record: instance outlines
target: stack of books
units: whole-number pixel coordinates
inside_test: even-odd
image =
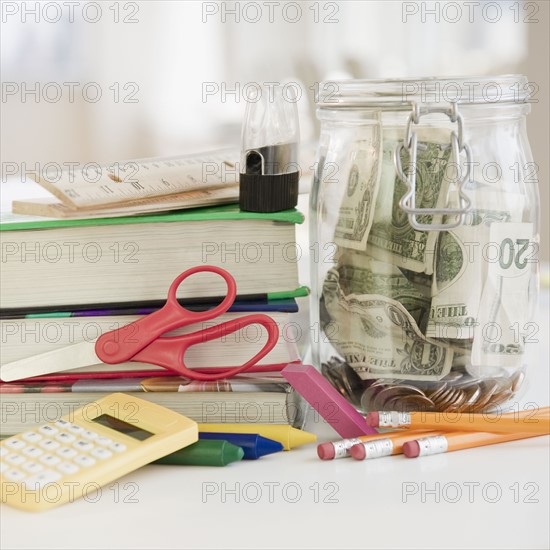
[[[278,371],[299,358],[290,316],[298,310],[295,298],[307,295],[307,288],[299,286],[295,227],[304,217],[296,210],[267,214],[241,212],[235,204],[157,214],[91,219],[49,219],[11,214],[3,215],[0,226],[2,246],[2,282],[0,292],[1,365],[84,341],[93,341],[101,334],[121,327],[163,306],[171,282],[182,272],[196,265],[216,265],[229,271],[237,282],[237,300],[228,312],[202,326],[193,325],[171,332],[170,336],[203,329],[250,312],[262,312],[272,317],[280,328],[279,341],[251,372],[222,382],[204,383],[192,382],[154,364],[131,362],[110,365],[102,363],[89,367],[0,385],[3,436],[13,434],[35,424],[53,420],[110,392],[140,392],[140,396],[175,410],[200,422],[229,422],[287,423],[300,428],[304,416],[300,401]],[[265,337],[258,326],[249,326],[241,331],[191,347],[185,357],[187,366],[207,372],[243,364],[262,347]],[[213,307],[226,295],[225,281],[212,273],[199,273],[187,279],[178,290],[178,301],[188,309],[201,310]]]

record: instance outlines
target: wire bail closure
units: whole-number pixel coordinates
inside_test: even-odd
[[[398,176],[407,187],[407,191],[399,203],[400,208],[408,214],[409,222],[414,229],[422,231],[443,231],[458,227],[464,223],[466,214],[471,210],[471,200],[464,194],[462,187],[466,181],[472,181],[472,152],[470,146],[464,142],[463,117],[458,111],[458,106],[456,102],[451,103],[450,107],[432,106],[421,106],[415,102],[407,121],[404,140],[398,144],[394,152],[394,162]],[[445,114],[453,123],[457,122],[457,131],[452,131],[450,140],[451,152],[451,160],[458,168],[461,153],[465,152],[466,162],[466,171],[463,177],[457,180],[456,184],[459,201],[459,208],[416,208],[416,168],[418,137],[412,125],[418,125],[422,116],[435,113]],[[417,215],[458,215],[457,222],[426,224],[420,223],[417,219]],[[405,149],[409,155],[409,164],[408,175],[404,172],[401,160],[401,154]]]

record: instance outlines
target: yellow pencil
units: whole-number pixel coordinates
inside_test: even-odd
[[[420,438],[419,439],[406,442],[403,446],[403,453],[407,458],[412,458],[478,447],[481,446],[494,444],[540,436],[540,434],[532,433],[499,434],[495,433],[472,432],[454,432]]]
[[[425,429],[446,431],[506,433],[531,433],[537,435],[550,434],[550,417],[547,409],[538,409],[502,415],[496,414],[482,414],[439,412],[420,412],[402,413],[394,411],[390,412],[381,411],[368,413],[366,419],[368,425],[375,427],[387,427],[413,429]]]

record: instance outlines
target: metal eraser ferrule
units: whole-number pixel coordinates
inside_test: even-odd
[[[409,413],[404,413],[393,411],[390,412],[386,411],[379,411],[379,427],[405,427],[410,426],[411,422],[411,418]]]

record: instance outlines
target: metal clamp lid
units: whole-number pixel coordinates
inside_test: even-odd
[[[464,143],[463,118],[459,112],[457,103],[453,101],[448,108],[440,105],[429,106],[413,103],[413,109],[408,118],[406,126],[404,142],[398,144],[394,152],[394,162],[398,176],[407,187],[407,192],[401,199],[399,203],[400,208],[408,214],[410,225],[415,229],[422,231],[442,231],[458,227],[464,223],[466,214],[471,210],[471,201],[463,192],[462,187],[466,181],[471,181],[472,171],[472,151],[468,144]],[[413,124],[418,125],[422,116],[434,113],[446,114],[453,123],[457,122],[457,131],[452,131],[450,140],[451,150],[451,160],[458,167],[461,153],[465,152],[466,162],[466,173],[456,182],[459,204],[459,208],[416,208],[416,167],[418,139],[417,134],[413,129]],[[417,219],[417,215],[458,215],[457,222],[425,224],[420,223]],[[409,164],[408,175],[404,172],[401,160],[401,153],[406,150],[409,155]]]

